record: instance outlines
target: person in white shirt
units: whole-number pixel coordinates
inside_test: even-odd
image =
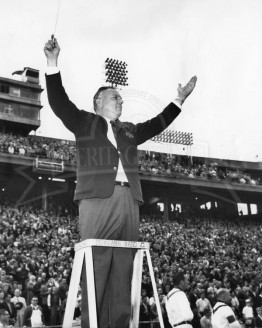
[[[213,313],[211,321],[212,323],[212,327],[215,328],[239,328],[241,327],[240,323],[236,320],[235,314],[230,306],[231,302],[231,296],[229,290],[228,290],[224,288],[220,288],[217,293],[216,295],[216,299],[217,301],[213,309]]]
[[[212,314],[212,312],[209,307],[204,309],[204,314],[202,318],[201,317],[200,322],[201,328],[212,328],[211,318]]]
[[[30,305],[26,307],[24,314],[24,319],[23,326],[26,327],[42,327],[44,326],[43,317],[43,312],[41,306],[38,305],[38,298],[35,296],[33,296]]]
[[[189,301],[184,291],[186,291],[188,287],[188,283],[187,279],[182,271],[178,271],[173,278],[174,288],[168,293],[166,301],[166,309],[169,321],[172,327],[187,328],[192,328],[191,322],[193,318],[193,313],[190,307]]]
[[[165,310],[166,296],[163,292],[163,288],[162,287],[158,287],[157,290],[158,295],[160,304],[160,306],[163,318],[164,319],[165,314]],[[155,320],[159,320],[158,317],[157,309],[156,304],[155,297],[151,297],[149,300],[149,304],[151,309],[151,312]]]
[[[14,297],[10,300],[15,306],[17,313],[16,321],[15,323],[15,327],[21,327],[23,322],[24,312],[24,311],[26,307],[26,302],[25,298],[20,296],[21,295],[21,291],[18,289],[17,288],[14,292]]]
[[[254,327],[254,314],[253,309],[251,305],[251,301],[250,299],[246,299],[246,305],[243,309],[242,312],[245,322],[246,328],[250,328]]]
[[[205,297],[205,293],[203,292],[202,292],[199,299],[196,302],[196,304],[200,319],[204,314],[204,310],[207,308],[209,308],[211,310],[212,308],[209,300]]]

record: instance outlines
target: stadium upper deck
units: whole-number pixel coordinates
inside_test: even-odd
[[[189,204],[198,207],[209,202],[225,208],[231,212],[235,211],[237,203],[257,204],[259,213],[261,209],[262,184],[261,186],[262,170],[261,163],[245,162],[206,158],[201,158],[150,152],[139,150],[139,159],[138,168],[140,173],[145,202],[149,203],[160,202],[175,204]],[[71,141],[33,136],[20,136],[3,132],[0,136],[0,177],[1,189],[9,190],[15,188],[21,194],[20,201],[25,202],[40,200],[45,207],[49,197],[57,197],[63,195],[66,202],[71,196],[72,200],[75,184],[76,161],[75,150],[75,143]]]

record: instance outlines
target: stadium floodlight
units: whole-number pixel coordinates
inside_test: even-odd
[[[115,59],[109,58],[107,58],[104,63],[105,69],[105,76],[106,80],[105,81],[106,83],[110,83],[112,87],[123,86],[128,86],[127,81],[128,79],[127,74],[128,72],[126,68],[127,68],[127,63]]]
[[[67,180],[60,178],[52,178],[52,181],[59,182],[64,182]]]
[[[151,139],[152,141],[159,142],[173,143],[178,144],[190,146],[193,145],[193,134],[191,133],[177,131],[167,130],[163,131],[163,132],[156,136]]]

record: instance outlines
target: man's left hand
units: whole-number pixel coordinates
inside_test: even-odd
[[[180,103],[180,105],[182,105],[187,97],[191,94],[194,89],[196,84],[197,78],[195,75],[194,77],[192,77],[188,83],[187,83],[183,88],[181,84],[178,84],[178,89],[177,87],[178,95],[176,101]]]

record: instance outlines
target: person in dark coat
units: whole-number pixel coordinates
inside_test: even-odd
[[[9,320],[10,324],[14,325],[16,321],[16,319],[17,311],[16,311],[14,303],[11,302],[11,298],[12,298],[11,294],[7,294],[5,297],[5,301],[7,306],[8,313],[9,311],[10,318]]]
[[[177,98],[166,107],[162,112],[152,119],[142,123],[135,124],[128,122],[121,122],[119,118],[122,112],[123,99],[115,87],[100,87],[93,98],[94,113],[78,109],[70,100],[63,87],[60,73],[57,64],[60,48],[56,39],[52,39],[45,44],[44,51],[47,58],[48,71],[46,77],[46,84],[49,103],[53,111],[62,121],[65,126],[75,135],[77,151],[77,181],[74,199],[79,205],[79,224],[81,240],[93,238],[114,240],[137,241],[139,228],[139,206],[143,201],[142,193],[138,171],[137,146],[154,137],[166,129],[180,113],[182,104],[194,89],[196,82],[195,76],[183,87],[179,84]],[[109,322],[111,327],[127,328],[129,324],[131,304],[130,294],[132,277],[134,252],[132,249],[96,247],[94,251],[94,262],[96,297],[99,327],[107,327]],[[84,277],[82,286],[82,326],[87,328],[89,324],[87,306],[87,291],[86,280]],[[85,264],[83,276],[85,277]]]
[[[31,302],[31,304],[25,308],[23,320],[23,326],[32,327],[42,327],[44,324],[43,312],[41,306],[38,305],[38,298],[35,296],[33,296]]]
[[[257,316],[256,315],[254,322],[255,320],[255,327],[258,328],[262,328],[262,308],[261,306],[256,308]]]

